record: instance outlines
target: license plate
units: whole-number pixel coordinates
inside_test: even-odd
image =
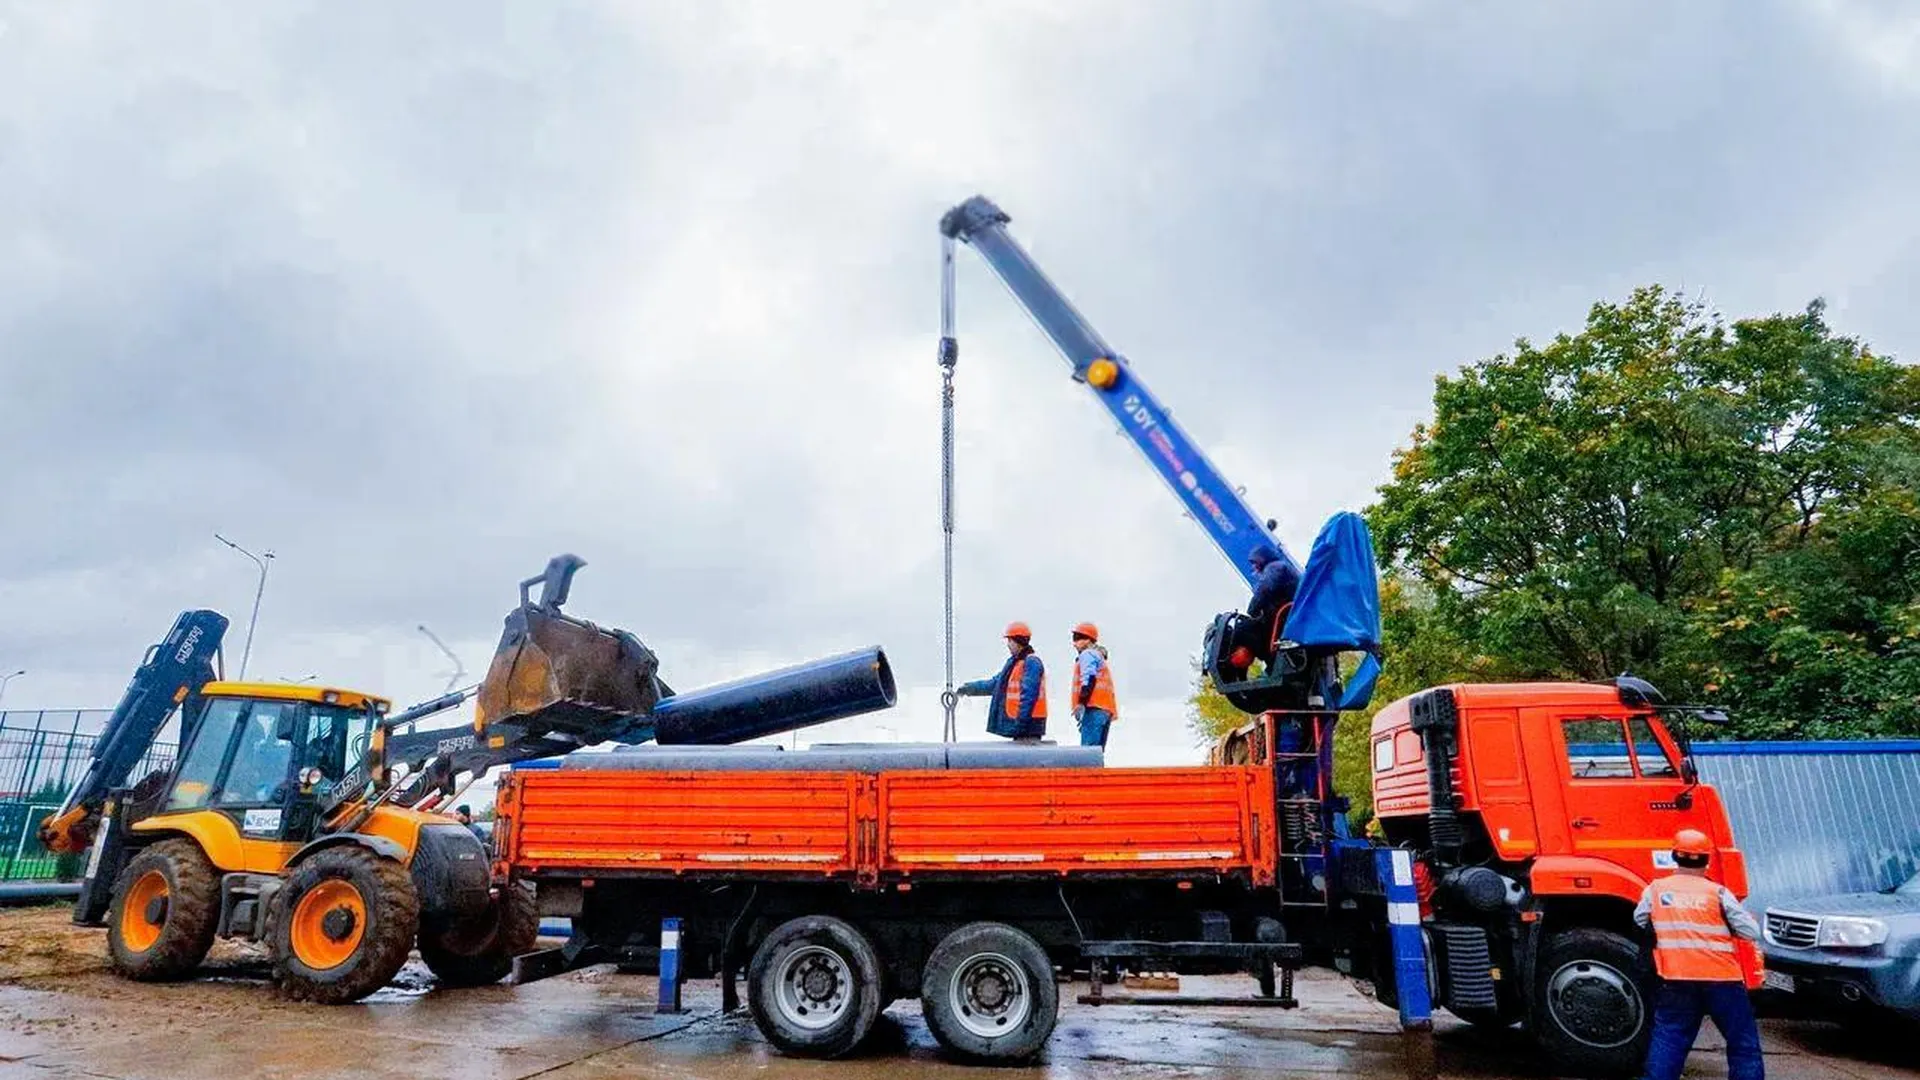
[[[1769,970],[1763,973],[1763,979],[1762,988],[1790,993],[1795,992],[1796,986],[1793,976]]]

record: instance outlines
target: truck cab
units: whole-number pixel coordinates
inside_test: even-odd
[[[1415,850],[1422,924],[1434,956],[1433,999],[1470,1022],[1502,1027],[1524,1019],[1548,1053],[1596,1072],[1629,1071],[1643,1061],[1651,1017],[1651,967],[1631,914],[1647,882],[1674,869],[1670,848],[1677,829],[1698,828],[1717,845],[1708,874],[1743,898],[1747,891],[1745,865],[1717,792],[1700,782],[1687,750],[1684,718],[1710,715],[1703,710],[1671,707],[1643,680],[1623,677],[1613,682],[1451,685],[1430,689],[1382,707],[1371,725],[1370,748],[1375,811],[1385,842]],[[1752,981],[1758,980],[1757,951],[1742,953]]]

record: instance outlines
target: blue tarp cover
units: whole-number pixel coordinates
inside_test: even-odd
[[[1378,582],[1373,545],[1364,520],[1354,512],[1343,512],[1330,519],[1315,539],[1283,633],[1285,639],[1313,649],[1363,650],[1372,653],[1379,649],[1381,628]]]

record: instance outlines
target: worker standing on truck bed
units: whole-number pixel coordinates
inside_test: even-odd
[[[1730,1080],[1762,1080],[1764,1073],[1759,1032],[1736,949],[1735,937],[1759,941],[1760,925],[1727,888],[1705,877],[1713,846],[1706,834],[1691,828],[1678,831],[1672,849],[1678,872],[1652,881],[1645,889],[1633,914],[1637,924],[1655,932],[1654,960],[1660,981],[1645,1075],[1646,1080],[1678,1080],[1704,1016],[1711,1015],[1726,1044]]]
[[[1026,623],[1016,621],[1008,625],[1004,633],[1009,655],[1000,672],[991,678],[972,681],[955,689],[958,696],[989,696],[988,733],[1023,743],[1039,742],[1045,735],[1047,707],[1044,667],[1031,645],[1031,632]]]
[[[1117,705],[1110,666],[1107,662],[1105,650],[1098,644],[1098,628],[1090,622],[1083,622],[1073,627],[1072,640],[1076,653],[1070,690],[1072,710],[1079,732],[1081,745],[1106,747],[1111,722],[1117,718]]]

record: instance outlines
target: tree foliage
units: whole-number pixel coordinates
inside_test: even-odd
[[[1731,735],[1755,738],[1920,734],[1920,374],[1832,331],[1819,301],[1798,313],[1726,321],[1655,286],[1615,303],[1595,304],[1582,329],[1537,346],[1522,338],[1512,351],[1436,379],[1432,420],[1417,427],[1367,516],[1381,556],[1384,671],[1369,712],[1344,719],[1336,737],[1336,780],[1364,820],[1369,783],[1367,737],[1373,710],[1423,688],[1455,681],[1606,678],[1627,671],[1649,678],[1672,698],[1722,704],[1735,717]],[[1205,742],[1247,721],[1197,675],[1188,719]]]
[[[1595,304],[1582,331],[1484,361],[1437,380],[1433,421],[1417,427],[1368,515],[1385,565],[1430,589],[1431,611],[1415,635],[1440,634],[1439,651],[1476,658],[1518,677],[1601,678],[1627,670],[1649,677],[1674,697],[1717,700],[1733,706],[1741,734],[1843,735],[1920,731],[1920,655],[1916,655],[1920,594],[1920,375],[1830,331],[1818,302],[1802,313],[1741,320],[1731,325],[1657,288],[1644,288],[1620,304]]]

